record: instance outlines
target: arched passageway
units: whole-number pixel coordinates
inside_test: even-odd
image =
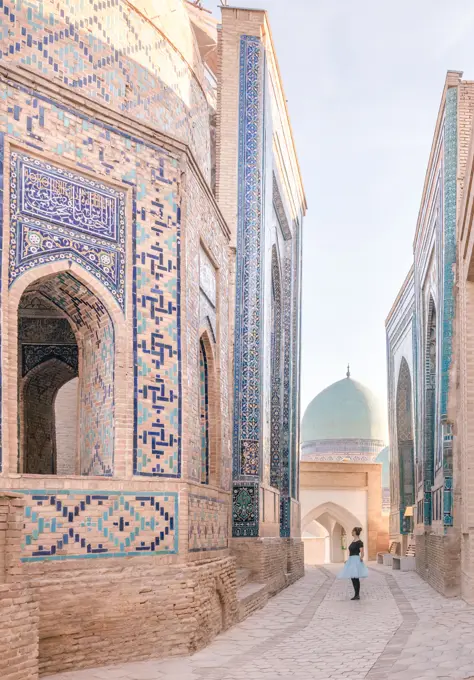
[[[321,505],[308,512],[302,520],[302,530],[304,543],[310,547],[305,556],[305,561],[310,564],[320,563],[321,555],[324,554],[324,563],[343,563],[347,556],[347,549],[352,530],[356,526],[361,526],[361,522],[347,509],[332,502],[328,502]],[[324,549],[319,546],[315,548],[315,539],[319,539],[320,544],[324,541]],[[317,531],[317,527],[321,527],[322,531]]]
[[[114,463],[114,414],[115,404],[114,383],[115,349],[113,323],[104,305],[91,290],[69,273],[62,273],[41,278],[29,285],[21,297],[18,311],[19,433],[19,472],[36,474],[61,474],[112,475]]]

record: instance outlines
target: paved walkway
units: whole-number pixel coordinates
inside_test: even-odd
[[[474,608],[457,599],[445,599],[430,588],[415,573],[401,573],[374,566],[367,581],[363,582],[360,602],[351,602],[351,583],[334,580],[335,569],[309,569],[304,578],[271,600],[266,607],[239,625],[219,636],[210,646],[191,657],[161,661],[150,661],[56,675],[43,680],[275,680],[283,678],[294,680],[329,680],[333,679],[404,680],[474,678]]]

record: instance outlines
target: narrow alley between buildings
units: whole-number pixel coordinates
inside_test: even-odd
[[[281,677],[296,680],[363,680],[408,680],[474,678],[474,609],[460,599],[448,599],[437,593],[414,572],[395,572],[372,564],[369,579],[363,583],[361,602],[349,601],[352,594],[350,581],[336,581],[337,567],[307,569],[305,577],[275,597],[262,609],[235,627],[217,637],[210,646],[191,657],[133,663],[94,670],[90,669],[52,676],[44,680],[181,680],[273,680]]]

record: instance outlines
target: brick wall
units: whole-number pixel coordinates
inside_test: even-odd
[[[0,679],[5,680],[36,680],[38,676],[38,624],[39,618],[38,605],[31,590],[19,583],[0,585]]]
[[[420,534],[415,536],[416,550],[416,567],[417,573],[435,589],[447,597],[458,595],[460,590],[460,546],[459,535],[454,532],[447,535],[427,534]]]
[[[233,624],[237,614],[235,572],[235,561],[231,558],[206,562],[196,566],[160,566],[154,559],[138,558],[124,561],[119,559],[88,562],[36,563],[27,565],[26,576],[41,611],[39,632],[40,672],[47,675],[68,669],[93,667],[133,660],[187,654],[197,650],[209,643],[217,633]]]
[[[27,584],[21,582],[22,576],[20,561],[20,549],[23,521],[23,499],[10,494],[0,493],[0,679],[5,680],[36,680],[38,676],[38,622],[39,618],[38,607],[34,594]]]
[[[289,584],[304,576],[304,543],[299,539],[262,538],[257,540],[237,539],[231,539],[231,552],[236,558],[238,567],[250,569],[252,573],[252,580],[267,584],[267,592],[271,595],[275,594]]]

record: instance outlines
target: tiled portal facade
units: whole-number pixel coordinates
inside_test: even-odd
[[[241,617],[236,568],[242,568],[265,589],[266,598],[303,574],[298,495],[299,350],[302,221],[306,206],[266,13],[223,8],[220,27],[198,8],[180,0],[149,0],[78,1],[0,0],[1,57],[0,61],[1,347],[0,604],[30,621],[28,645],[22,628],[16,656],[28,669],[25,680],[43,673],[196,650]],[[17,677],[20,666],[1,667],[2,678]],[[221,57],[218,66],[208,48],[210,40]]]
[[[391,508],[390,535],[404,551],[414,534],[417,571],[434,587],[446,595],[459,594],[461,585],[461,547],[465,541],[461,537],[461,508],[468,500],[462,487],[460,428],[459,352],[464,353],[457,328],[464,325],[465,312],[455,299],[459,249],[456,241],[461,202],[467,199],[465,173],[472,127],[474,86],[472,82],[462,80],[459,72],[448,72],[443,93],[427,171],[414,242],[414,264],[387,319],[388,384],[391,467]]]

